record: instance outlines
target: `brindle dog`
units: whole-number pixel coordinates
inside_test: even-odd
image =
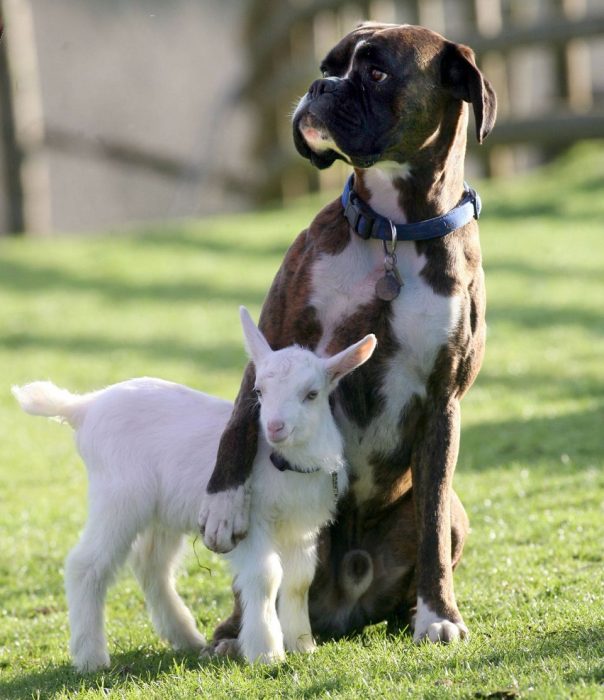
[[[415,640],[450,641],[468,635],[455,599],[452,572],[460,557],[468,528],[467,516],[452,486],[460,435],[460,401],[479,372],[485,343],[485,293],[477,224],[475,219],[441,238],[398,243],[398,270],[404,285],[392,302],[377,297],[376,283],[384,273],[384,252],[381,240],[364,240],[351,230],[339,199],[325,207],[289,249],[267,297],[259,323],[275,350],[296,342],[330,356],[370,332],[377,334],[378,346],[371,361],[340,383],[332,408],[344,437],[353,486],[339,505],[337,520],[321,534],[318,571],[309,596],[314,631],[338,635],[383,619],[412,620]],[[341,40],[322,62],[323,78],[314,82],[296,109],[293,122],[295,143],[300,153],[321,169],[340,157],[354,167],[354,192],[377,212],[397,223],[419,222],[449,212],[463,196],[468,103],[472,106],[479,142],[493,129],[497,102],[491,86],[476,67],[472,51],[420,26],[364,24]],[[249,500],[247,484],[257,439],[257,409],[253,398],[254,368],[247,366],[233,416],[223,436],[216,465],[199,518],[206,545],[217,551],[229,551],[246,532]],[[231,618],[217,629],[215,639],[237,637],[238,607]]]

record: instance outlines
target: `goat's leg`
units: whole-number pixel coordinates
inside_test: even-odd
[[[137,538],[133,547],[131,562],[136,577],[143,591],[154,627],[159,635],[169,641],[174,648],[200,650],[205,647],[205,639],[198,631],[193,616],[176,591],[174,583],[174,576],[184,539],[181,533],[170,531],[155,527],[151,527]]]
[[[314,576],[316,565],[316,548],[314,544],[299,546],[291,546],[280,551],[283,568],[283,580],[279,594],[278,609],[279,617],[283,631],[285,648],[289,651],[298,652],[312,652],[316,646],[311,630],[308,606],[308,592]]]
[[[237,547],[230,556],[236,575],[234,586],[240,596],[243,612],[239,637],[239,646],[241,654],[249,661],[258,661],[268,663],[284,659],[283,636],[276,608],[276,600],[283,573],[279,557],[269,537],[256,531]]]
[[[136,534],[135,524],[128,518],[121,517],[126,510],[114,501],[102,502],[91,503],[89,519],[79,542],[68,555],[65,565],[65,584],[68,604],[71,635],[70,649],[74,665],[81,672],[92,671],[109,666],[110,662],[104,630],[104,611],[106,592],[120,566],[124,563]]]

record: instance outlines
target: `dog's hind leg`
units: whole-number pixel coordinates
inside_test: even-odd
[[[174,583],[174,576],[184,539],[182,534],[152,526],[138,537],[134,544],[131,561],[134,572],[142,588],[154,627],[161,637],[168,640],[176,649],[189,649],[200,650],[204,648],[206,643],[204,638],[198,631],[193,616],[176,591]]]

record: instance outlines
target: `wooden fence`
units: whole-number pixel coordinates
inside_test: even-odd
[[[318,174],[293,153],[289,112],[317,74],[320,59],[339,38],[363,19],[424,25],[474,48],[482,68],[494,85],[499,98],[499,118],[495,129],[480,151],[473,147],[471,154],[488,174],[510,174],[528,161],[539,161],[579,139],[604,137],[603,95],[595,91],[592,69],[597,49],[604,47],[604,3],[585,0],[381,0],[354,2],[343,0],[250,0],[245,33],[250,69],[241,93],[254,108],[256,122],[252,153],[257,169],[254,194],[258,202],[287,198],[320,188],[338,186],[343,174],[336,168]]]
[[[193,186],[208,177],[221,191],[246,195],[251,203],[285,200],[321,188],[339,188],[346,167],[339,163],[319,173],[294,152],[289,114],[314,78],[318,77],[318,63],[335,42],[362,20],[422,24],[473,47],[483,70],[496,87],[499,104],[499,121],[483,147],[471,147],[470,158],[487,174],[508,174],[553,154],[577,140],[604,136],[604,0],[339,0],[246,0],[242,34],[248,72],[231,108],[244,99],[255,125],[249,153],[251,166],[227,173],[225,166],[199,165],[166,154],[160,145],[144,149],[124,139],[92,137],[51,126],[44,121],[40,93],[31,0],[0,0],[0,25],[4,19],[5,35],[0,44],[0,183],[7,205],[0,231],[44,233],[51,229],[48,155],[59,153],[122,165],[169,179],[174,185],[185,182]]]

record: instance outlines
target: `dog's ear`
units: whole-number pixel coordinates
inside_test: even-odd
[[[481,144],[491,131],[495,123],[497,108],[497,102],[495,93],[490,83],[482,74],[476,66],[473,50],[464,45],[447,42],[442,54],[441,67],[441,80],[444,87],[450,90],[454,98],[463,100],[472,104],[475,118],[477,140]]]

